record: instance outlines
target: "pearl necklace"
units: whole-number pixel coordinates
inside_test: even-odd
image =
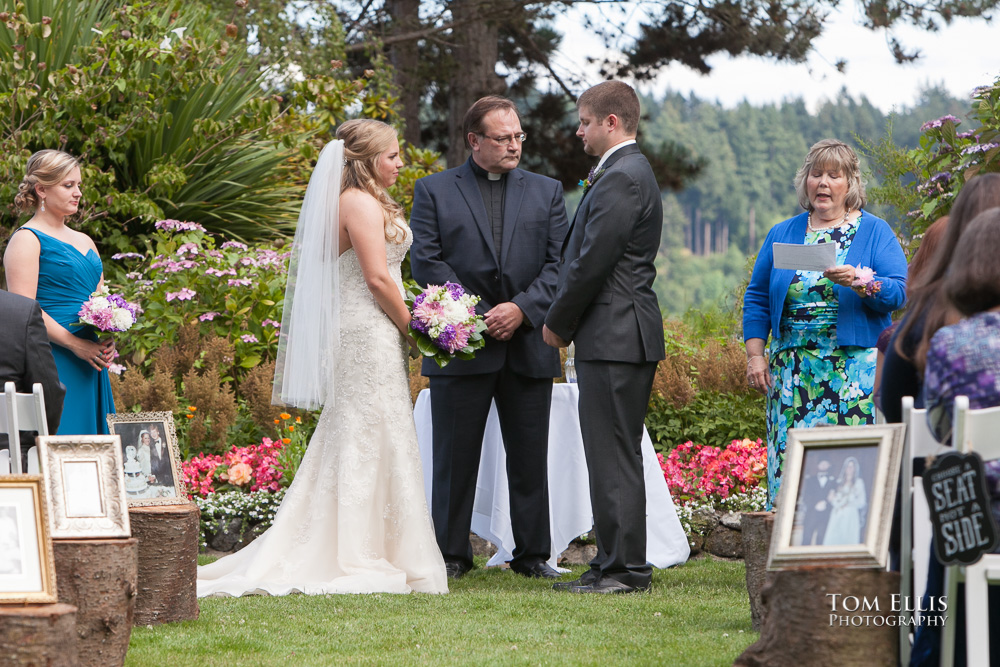
[[[812,225],[812,215],[811,210],[807,216],[807,226],[810,231],[815,232],[845,225],[849,222],[849,218],[851,213],[851,209],[847,209],[841,223],[824,227],[817,228]]]

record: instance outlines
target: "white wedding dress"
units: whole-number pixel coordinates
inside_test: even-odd
[[[281,595],[290,594],[448,592],[444,561],[437,545],[426,502],[407,374],[407,345],[396,327],[378,305],[366,285],[355,251],[351,248],[340,255],[341,339],[335,355],[335,401],[326,405],[296,475],[278,511],[272,526],[244,549],[198,569],[197,596],[259,594]],[[412,235],[407,226],[404,244],[386,243],[387,265],[402,292],[400,265],[411,243]]]

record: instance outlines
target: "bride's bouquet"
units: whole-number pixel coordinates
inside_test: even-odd
[[[141,310],[138,305],[127,301],[120,295],[111,293],[105,285],[93,292],[88,300],[83,303],[78,314],[80,318],[79,324],[89,325],[102,332],[123,332],[128,330],[136,321],[138,314]]]
[[[420,352],[423,356],[432,358],[441,368],[455,358],[466,360],[474,358],[474,352],[485,345],[482,333],[487,327],[482,317],[476,314],[475,306],[480,300],[479,296],[466,293],[463,286],[448,281],[444,286],[430,285],[421,291],[416,284],[408,285],[406,301],[412,315],[410,329]]]

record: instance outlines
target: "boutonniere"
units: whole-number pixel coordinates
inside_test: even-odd
[[[593,166],[590,170],[586,179],[579,181],[579,185],[584,187],[583,195],[594,185],[594,184],[599,177],[603,174],[605,170],[603,167],[599,169]]]

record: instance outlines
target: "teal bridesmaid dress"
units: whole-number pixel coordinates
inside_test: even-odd
[[[92,249],[83,254],[72,245],[33,228],[21,227],[35,234],[40,244],[39,270],[36,300],[46,314],[75,335],[90,340],[98,340],[98,334],[90,326],[78,325],[80,308],[99,284],[103,269],[99,255]],[[107,370],[98,371],[64,347],[53,343],[52,350],[60,380],[66,388],[63,410],[58,435],[91,435],[108,433],[106,414],[115,412],[114,402]]]

